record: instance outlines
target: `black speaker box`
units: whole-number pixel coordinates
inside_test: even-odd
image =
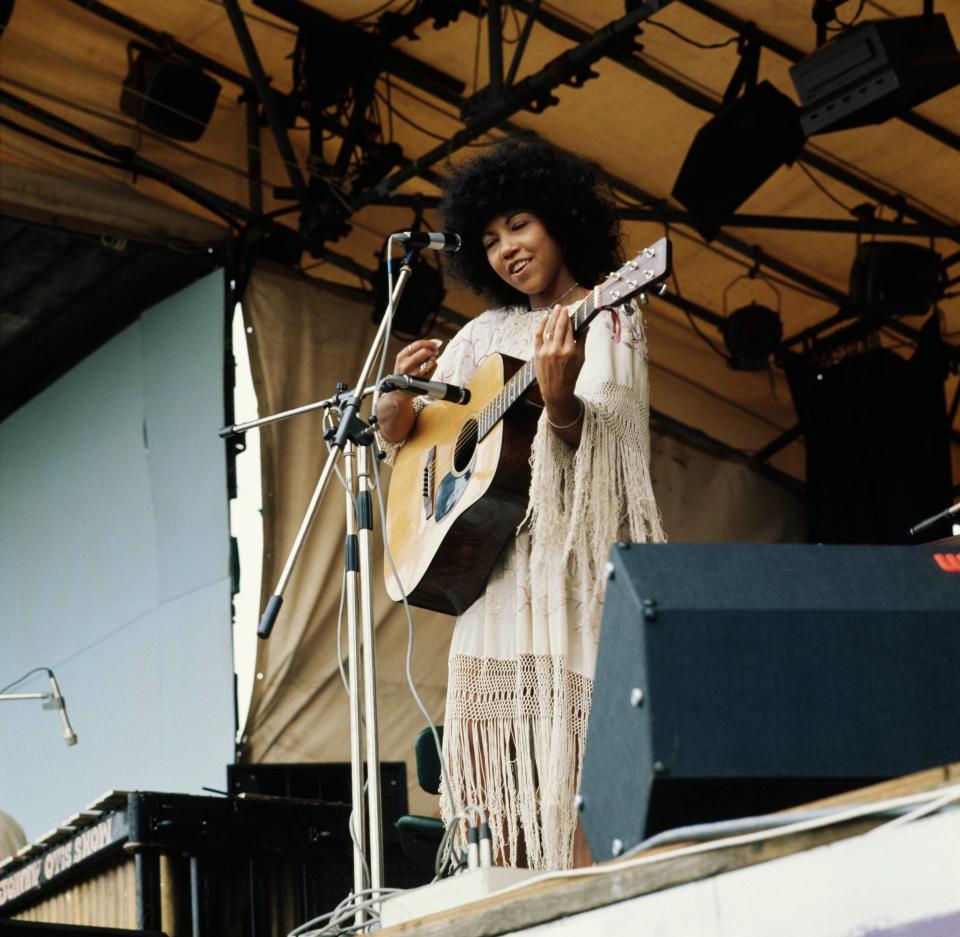
[[[795,104],[768,82],[761,82],[724,107],[698,131],[685,158],[672,191],[673,197],[693,215],[696,227],[705,240],[711,241],[734,211],[783,164],[792,164],[804,145],[804,138],[799,125],[799,112]]]
[[[960,59],[945,15],[941,13],[864,21],[840,32],[826,44],[790,67],[790,74],[804,108],[800,120],[806,136],[883,122],[955,86],[960,80]]]
[[[131,47],[130,69],[124,81],[120,101],[120,110],[151,130],[178,140],[193,142],[200,139],[213,113],[221,86],[218,82],[193,63],[165,55],[154,49],[134,43]]]
[[[960,557],[960,549],[933,546],[889,547],[782,545],[620,544],[612,552],[581,788],[581,819],[595,860],[617,855],[657,831],[693,823],[765,813],[907,773],[960,760],[960,575],[945,571],[960,564],[941,560],[944,555]]]

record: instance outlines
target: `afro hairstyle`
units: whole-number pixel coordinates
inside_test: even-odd
[[[445,229],[461,234],[462,249],[446,259],[446,267],[454,278],[473,291],[503,306],[528,306],[528,298],[499,277],[491,267],[482,243],[482,233],[493,218],[507,211],[527,211],[537,216],[560,247],[569,270],[580,284],[591,288],[622,263],[619,218],[610,191],[597,165],[566,153],[537,138],[517,135],[504,138],[469,162],[453,169],[444,180],[440,212]]]

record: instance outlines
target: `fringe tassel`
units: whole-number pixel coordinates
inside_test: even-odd
[[[444,758],[457,810],[469,805],[481,805],[491,828],[496,863],[551,871],[571,867],[577,818],[573,800],[579,786],[591,680],[568,670],[563,659],[525,655],[516,661],[481,659],[460,655],[451,660],[446,723],[444,727]],[[457,812],[442,792],[441,812],[447,823]]]
[[[577,584],[581,613],[580,629],[598,634],[601,604],[605,585],[604,568],[612,542],[626,538],[638,542],[661,542],[666,539],[653,493],[649,467],[647,410],[636,390],[606,382],[583,396],[584,420],[580,445],[574,451],[552,431],[542,417],[531,454],[532,475],[530,504],[524,523],[530,523],[532,573],[538,579],[559,566],[569,566],[572,580]]]

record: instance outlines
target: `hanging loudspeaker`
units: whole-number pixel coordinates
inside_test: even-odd
[[[131,58],[129,71],[124,81],[120,101],[120,110],[151,130],[175,139],[191,142],[201,137],[212,115],[221,87],[219,83],[194,64],[167,56],[156,50],[131,42]]]

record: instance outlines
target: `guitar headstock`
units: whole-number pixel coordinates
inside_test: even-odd
[[[594,290],[594,308],[598,310],[618,305],[641,293],[645,293],[664,283],[671,273],[671,246],[668,238],[664,237],[646,248],[625,264]]]

